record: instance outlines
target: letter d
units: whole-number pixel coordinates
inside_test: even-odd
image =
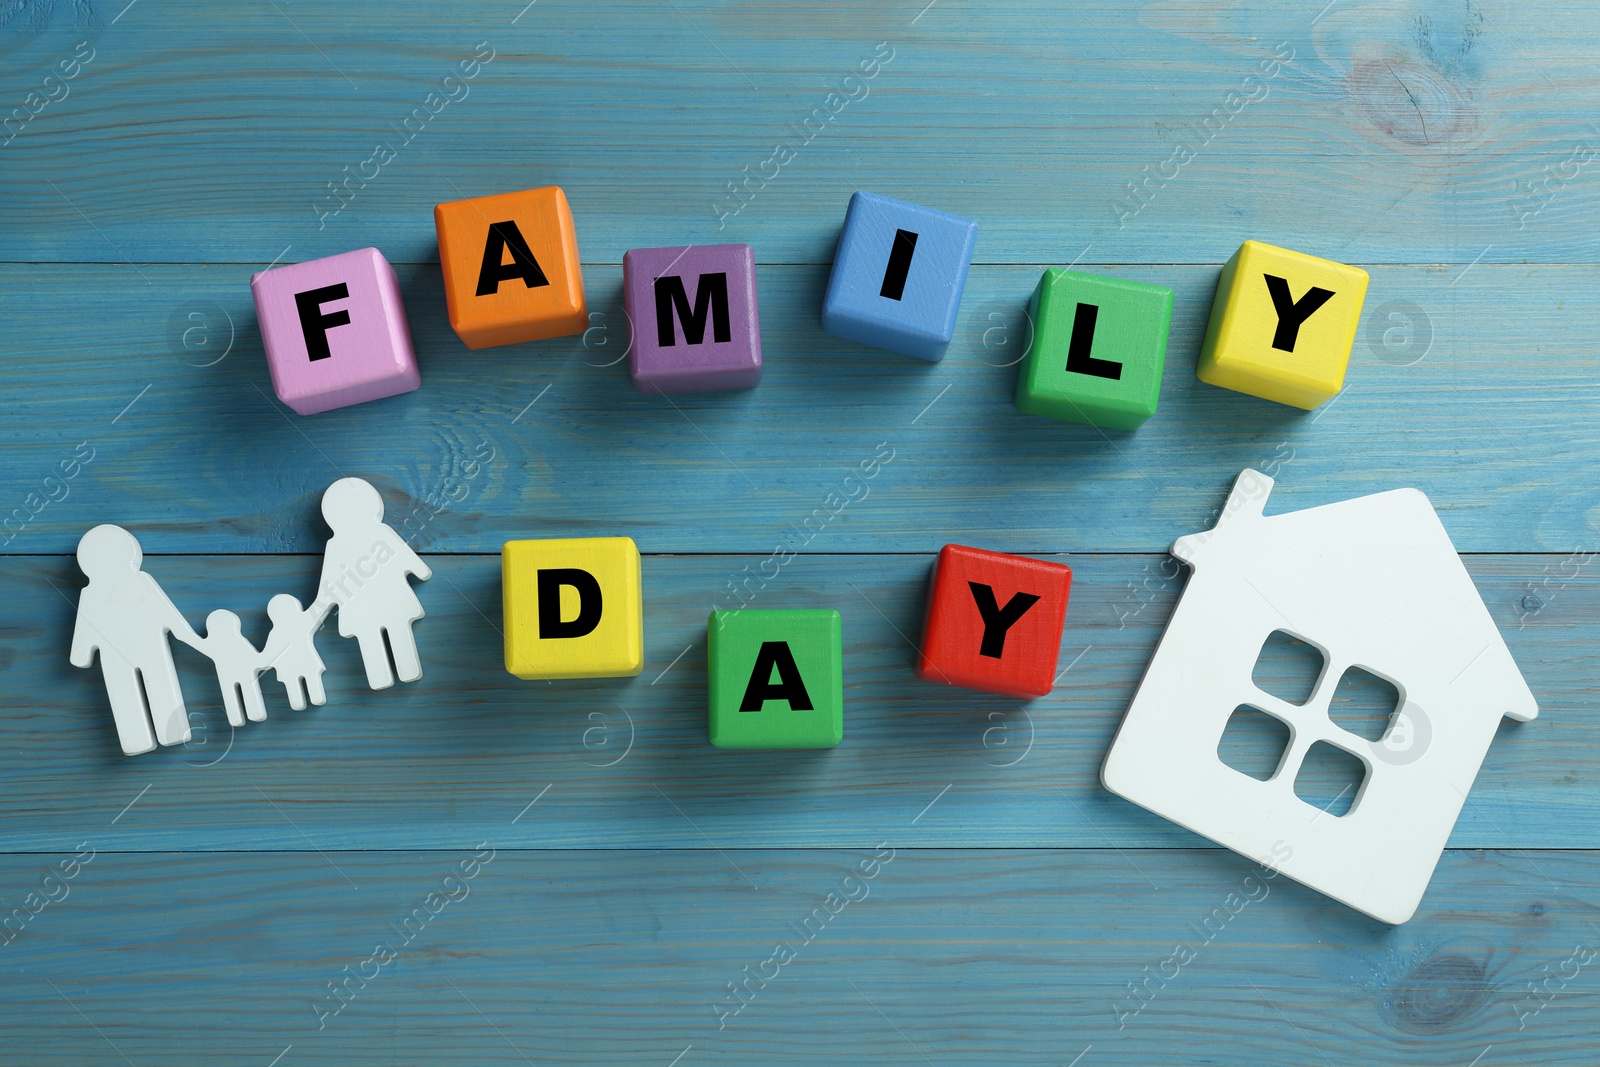
[[[554,568],[537,570],[537,589],[539,637],[543,639],[584,637],[594,631],[601,620],[603,601],[600,585],[592,573],[578,568]],[[574,619],[563,621],[561,617],[561,590],[563,586],[571,587],[578,593],[580,610]]]

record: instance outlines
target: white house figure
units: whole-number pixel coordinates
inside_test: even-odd
[[[1267,518],[1262,508],[1274,482],[1260,471],[1242,471],[1213,530],[1177,539],[1171,554],[1192,566],[1191,576],[1102,767],[1105,788],[1384,922],[1402,924],[1414,914],[1502,717],[1535,719],[1538,706],[1432,506],[1418,489],[1401,489]],[[1216,752],[1231,715],[1242,704],[1260,709],[1288,725],[1289,742],[1276,772],[1264,782],[1224,764]],[[1261,691],[1251,680],[1256,659],[1273,631],[1284,631],[1322,651],[1325,666],[1308,701],[1298,706]],[[1354,666],[1393,683],[1401,700],[1382,740],[1368,742],[1336,725],[1327,713],[1339,679]],[[1296,796],[1294,781],[1309,748],[1322,740],[1360,759],[1366,773],[1349,810],[1341,816],[1320,809]]]

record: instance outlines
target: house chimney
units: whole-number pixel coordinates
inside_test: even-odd
[[[1214,526],[1209,530],[1181,537],[1174,543],[1171,554],[1182,562],[1193,563],[1195,556],[1223,525],[1245,518],[1261,518],[1266,500],[1275,484],[1271,477],[1259,471],[1248,468],[1240,473]]]

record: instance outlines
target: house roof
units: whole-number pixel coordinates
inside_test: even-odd
[[[1407,664],[1412,688],[1439,687],[1469,706],[1495,706],[1500,714],[1525,721],[1537,716],[1537,706],[1467,570],[1425,493],[1409,487],[1269,516],[1262,511],[1275,483],[1268,475],[1249,469],[1241,472],[1213,529],[1177,539],[1172,554],[1195,568],[1200,595],[1218,579],[1238,578],[1255,609],[1280,620],[1281,628],[1349,662],[1357,662],[1387,676],[1384,664]],[[1398,686],[1408,680],[1392,676]]]

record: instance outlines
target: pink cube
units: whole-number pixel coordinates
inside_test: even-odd
[[[395,271],[376,248],[365,248],[329,257],[273,269],[253,275],[251,286],[272,381],[279,400],[304,416],[417,390],[420,378]]]

